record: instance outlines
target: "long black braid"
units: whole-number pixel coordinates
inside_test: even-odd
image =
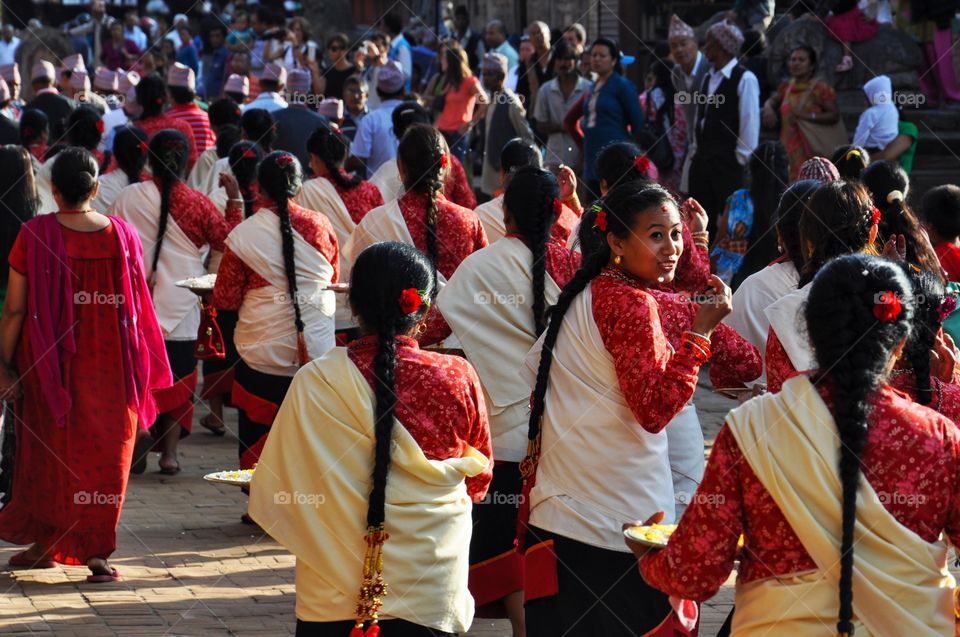
[[[908,271],[916,306],[910,337],[904,352],[904,357],[912,366],[917,394],[917,402],[928,405],[932,402],[931,369],[930,356],[936,341],[937,333],[942,325],[940,309],[946,295],[944,286],[938,275],[922,270],[913,270],[911,267]]]
[[[244,140],[236,143],[231,147],[228,156],[231,169],[237,181],[244,204],[245,219],[254,213],[255,195],[252,187],[257,177],[257,171],[258,165],[263,156],[262,150],[255,142]]]
[[[436,278],[433,267],[425,255],[412,246],[396,242],[382,242],[370,246],[359,255],[353,267],[349,300],[364,333],[378,335],[378,350],[374,359],[375,429],[375,458],[373,472],[373,482],[368,502],[367,525],[375,527],[384,522],[387,473],[390,466],[390,445],[397,397],[394,390],[396,363],[396,336],[409,334],[424,317],[436,294]],[[403,290],[418,289],[423,303],[416,311],[408,314],[401,309],[400,300]]]
[[[296,275],[296,264],[294,250],[294,241],[289,209],[289,200],[298,194],[302,184],[302,172],[299,162],[292,154],[282,151],[276,151],[269,154],[260,162],[258,170],[258,181],[261,191],[268,196],[276,203],[280,224],[284,267],[288,285],[288,292],[293,306],[295,318],[295,326],[298,333],[303,333],[304,327],[298,295]]]
[[[152,260],[151,271],[155,273],[158,267],[161,250],[168,222],[170,209],[170,196],[174,185],[184,179],[189,153],[189,145],[184,135],[178,131],[171,129],[165,129],[156,133],[150,142],[149,147],[150,153],[149,160],[153,176],[160,181],[160,192],[161,196],[160,211],[157,235]]]
[[[510,214],[519,232],[525,239],[533,254],[532,273],[533,295],[532,309],[534,317],[535,332],[538,336],[546,327],[545,279],[546,275],[546,246],[550,236],[551,229],[556,219],[555,202],[559,202],[559,186],[555,177],[547,171],[531,166],[516,170],[504,194],[504,207]]]
[[[310,154],[317,157],[325,166],[329,174],[330,179],[346,190],[352,189],[362,182],[362,178],[358,175],[348,179],[344,174],[341,169],[349,153],[350,143],[348,139],[340,133],[334,130],[324,123],[316,128],[307,141],[307,149]]]
[[[438,262],[437,231],[438,218],[437,197],[443,189],[444,170],[442,163],[444,157],[451,162],[444,139],[437,129],[428,125],[416,124],[409,127],[400,142],[397,153],[398,164],[404,166],[406,177],[404,185],[407,192],[427,193],[425,223],[427,230],[427,253],[436,268]]]
[[[842,487],[842,532],[839,589],[839,615],[837,629],[839,633],[853,634],[853,594],[854,530],[856,519],[856,502],[861,470],[861,460],[869,429],[870,397],[877,391],[885,377],[887,367],[895,350],[909,335],[914,306],[909,282],[900,266],[881,258],[855,254],[834,259],[821,269],[814,280],[805,309],[805,320],[820,372],[813,377],[816,382],[823,380],[830,389],[833,400],[833,414],[841,440],[839,471]],[[887,322],[879,321],[873,313],[878,300],[884,292],[891,292],[903,306],[898,316]]]
[[[146,132],[139,128],[132,125],[126,125],[116,129],[113,147],[113,152],[119,168],[126,176],[129,184],[140,183],[142,173],[148,157],[148,136]]]
[[[801,246],[811,246],[813,251],[805,259],[798,287],[803,287],[812,280],[821,267],[832,258],[842,255],[861,251],[868,246],[873,223],[872,202],[867,189],[857,182],[832,181],[821,184],[809,198],[800,220]]]
[[[802,272],[805,263],[799,231],[800,220],[808,199],[821,183],[815,180],[800,180],[790,185],[782,194],[774,216],[774,222],[783,245],[786,255],[794,265],[798,273]]]
[[[549,322],[544,339],[532,401],[528,432],[528,439],[534,441],[540,433],[540,421],[544,412],[546,391],[553,358],[553,351],[565,314],[574,300],[609,263],[611,258],[611,251],[608,243],[604,241],[596,243],[596,249],[586,254],[580,268],[567,285],[563,288],[556,304],[549,313]],[[643,211],[669,203],[676,205],[675,200],[665,189],[656,184],[645,183],[641,180],[634,180],[620,185],[610,191],[602,201],[607,225],[606,231],[594,230],[601,234],[611,233],[622,239],[627,239],[637,218]]]

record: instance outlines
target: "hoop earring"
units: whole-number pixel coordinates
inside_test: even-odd
[[[415,332],[418,336],[423,334],[426,330],[426,326],[425,323],[421,322],[422,323],[418,323],[416,328],[416,332]]]
[[[615,255],[613,259],[613,263],[618,266],[620,265],[622,261],[622,257],[619,255]]]

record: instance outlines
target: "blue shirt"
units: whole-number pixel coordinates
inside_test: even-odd
[[[209,63],[204,65],[203,80],[203,94],[208,102],[215,98],[220,96],[225,79],[225,68],[229,53],[226,47],[223,46],[213,51],[209,59]]]
[[[178,62],[193,69],[195,75],[199,74],[199,57],[197,51],[192,44],[188,44],[177,49],[175,59]]]
[[[583,117],[581,124],[584,136],[584,179],[596,179],[594,164],[597,156],[602,149],[611,142],[628,141],[639,136],[644,120],[637,90],[633,83],[619,74],[613,72],[597,94],[594,83],[583,107]]]
[[[361,121],[358,127],[352,150],[355,156],[366,160],[367,176],[371,176],[382,164],[396,156],[398,142],[393,132],[392,119],[393,110],[400,104],[402,100],[392,99],[384,102],[375,110],[366,115]]]

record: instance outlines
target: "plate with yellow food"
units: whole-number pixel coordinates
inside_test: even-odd
[[[626,537],[641,544],[655,548],[665,548],[671,535],[677,528],[677,524],[651,524],[645,525],[627,527],[623,532]]]
[[[242,470],[221,471],[208,474],[203,476],[203,479],[212,483],[233,485],[236,486],[248,486],[254,474],[254,469]]]

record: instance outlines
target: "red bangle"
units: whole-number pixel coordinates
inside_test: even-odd
[[[705,350],[700,346],[690,341],[685,341],[683,347],[702,362],[708,361],[712,354],[709,350]]]
[[[704,349],[709,351],[711,347],[711,343],[710,339],[701,334],[691,331],[685,331],[683,334],[685,340],[690,341]]]

